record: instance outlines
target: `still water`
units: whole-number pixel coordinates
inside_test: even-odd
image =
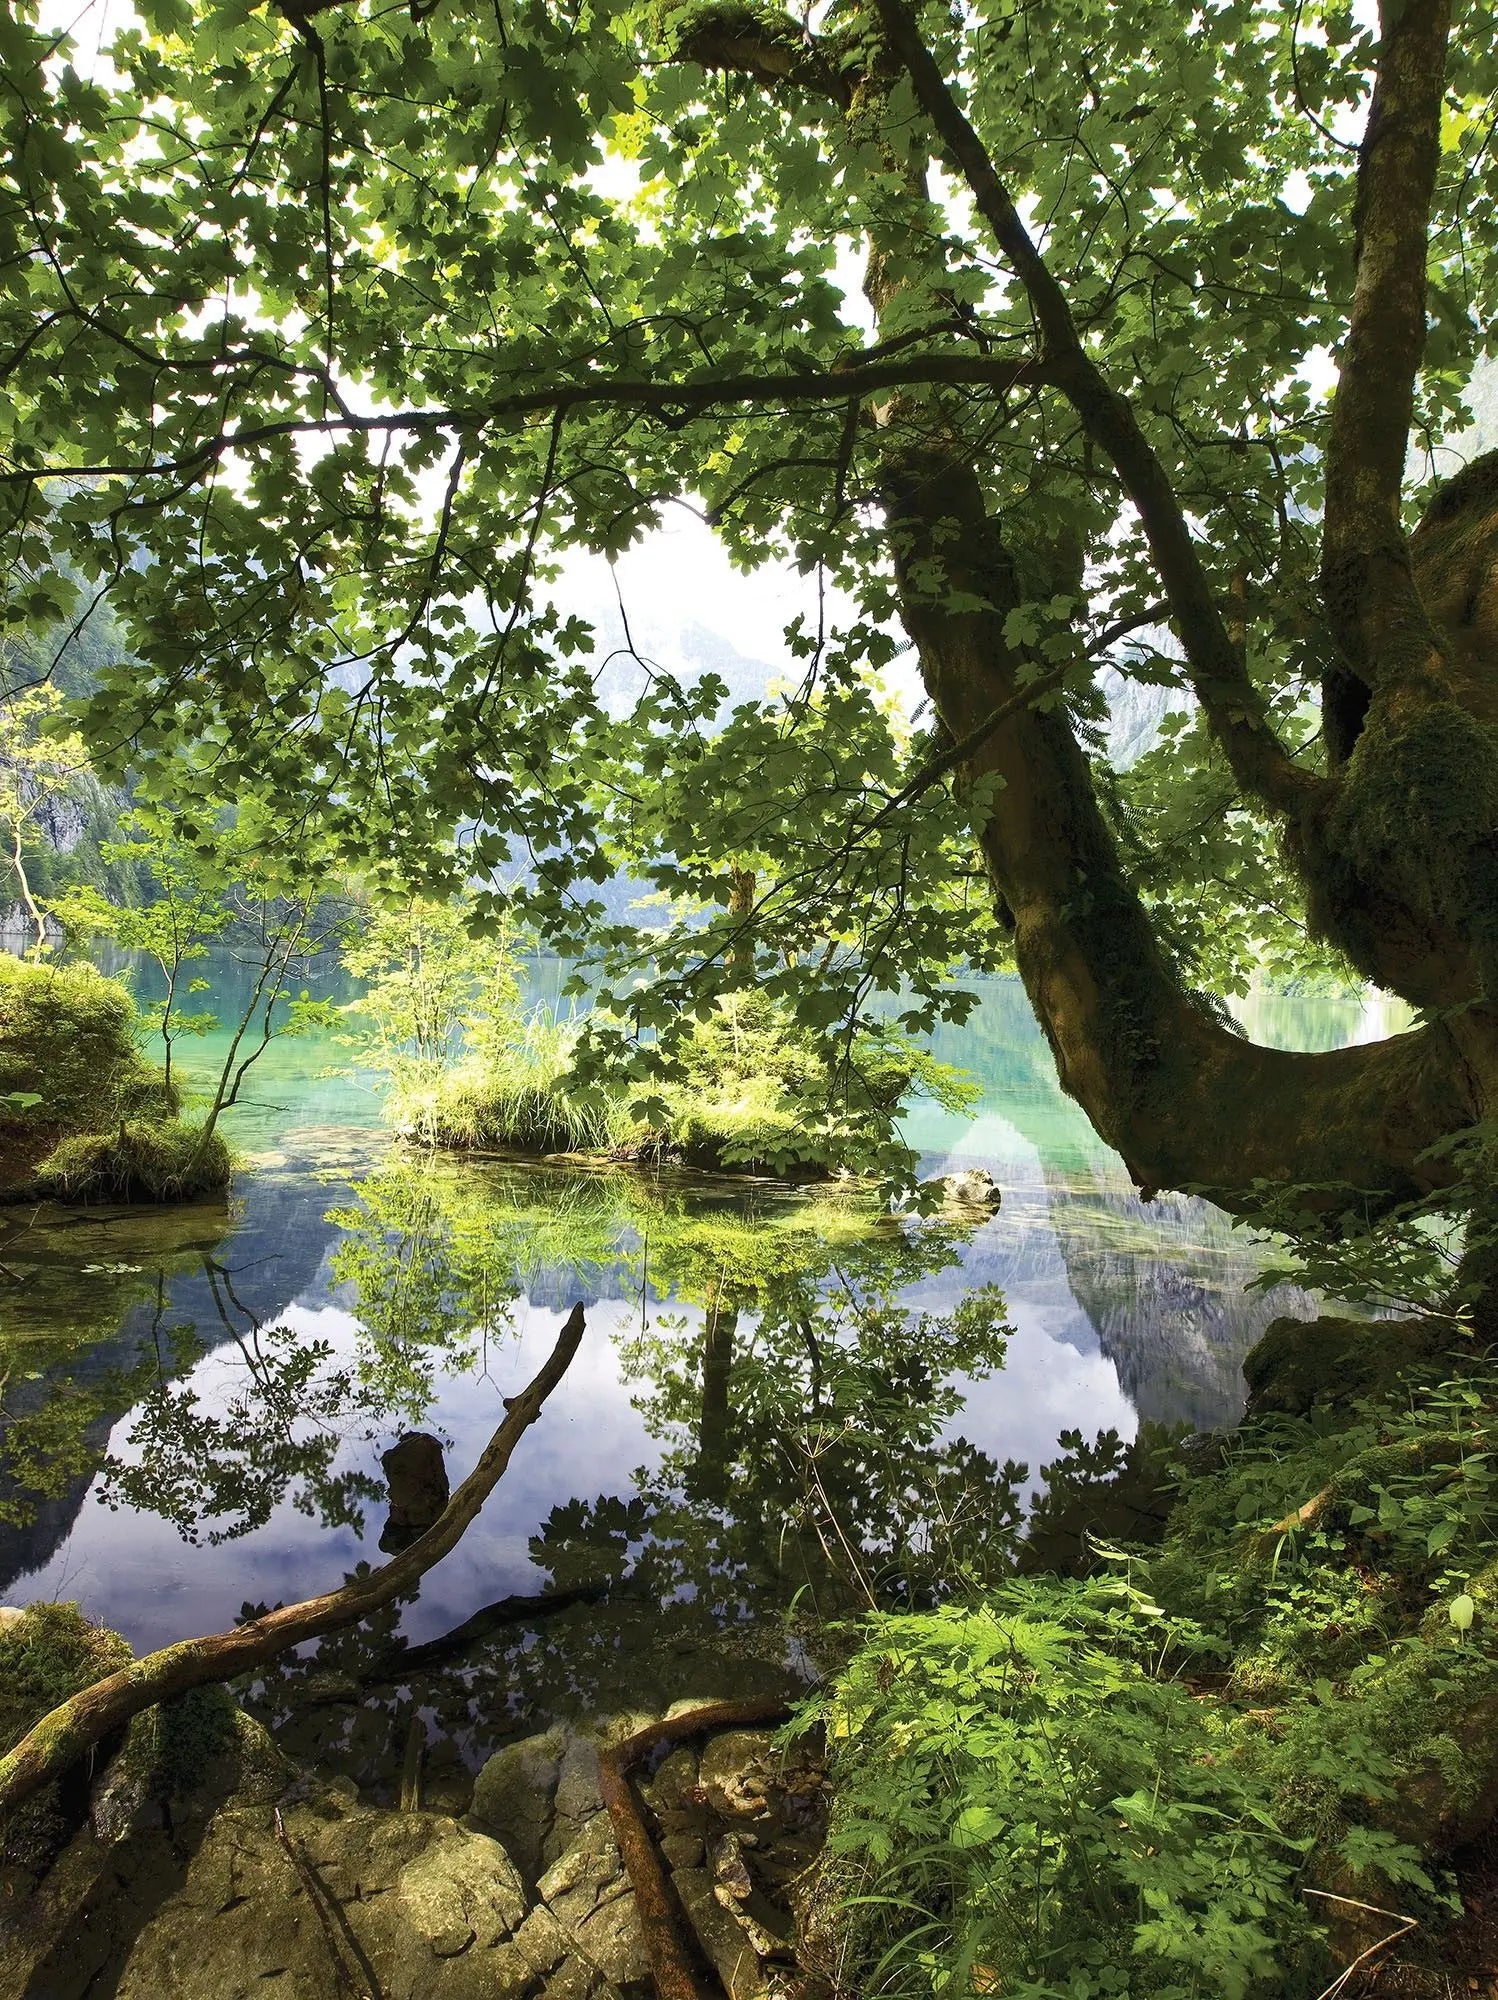
[[[464,1476],[576,1299],[589,1309],[583,1350],[466,1539],[381,1628],[324,1648],[322,1667],[401,1635],[414,1644],[438,1637],[496,1600],[552,1589],[615,1592],[651,1645],[667,1696],[736,1629],[809,1603],[822,1614],[906,1591],[923,1567],[980,1571],[989,1528],[1024,1506],[1065,1430],[1133,1436],[1141,1419],[1207,1429],[1237,1416],[1242,1357],[1274,1315],[1314,1310],[1302,1293],[1247,1291],[1261,1253],[1217,1212],[1186,1197],[1143,1203],[1057,1083],[1016,981],[993,979],[969,1023],[937,1044],[982,1087],[967,1115],[917,1104],[906,1127],[930,1174],[981,1164],[1002,1184],[1003,1208],[978,1226],[890,1221],[854,1198],[629,1172],[410,1157],[381,1133],[378,1100],[330,1035],[273,1043],[229,1129],[245,1163],[229,1202],[174,1210],[0,1215],[0,1601],[69,1597],[143,1649],[232,1623],[244,1606],[289,1601],[335,1586],[361,1562],[378,1563],[386,1512],[380,1454],[418,1426],[441,1439],[453,1484]],[[528,1672],[565,1673],[577,1701],[603,1698],[626,1639],[559,1621],[509,1647],[505,1703],[524,1706]],[[1259,999],[1246,1025],[1285,1046],[1327,1047],[1399,1026],[1376,1007],[1324,1000]],[[953,1310],[986,1286],[986,1310]]]

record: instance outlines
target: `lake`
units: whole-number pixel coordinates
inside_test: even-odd
[[[579,1299],[589,1324],[578,1358],[463,1542],[386,1621],[291,1662],[263,1695],[285,1726],[332,1728],[354,1769],[387,1743],[391,1707],[415,1698],[397,1677],[387,1700],[354,1702],[393,1640],[432,1641],[499,1599],[562,1591],[581,1599],[554,1616],[508,1626],[450,1693],[419,1696],[468,1762],[527,1717],[720,1688],[732,1653],[735,1685],[806,1666],[804,1624],[919,1594],[936,1574],[980,1575],[1069,1431],[1132,1438],[1142,1421],[1210,1430],[1240,1413],[1242,1358],[1273,1316],[1315,1310],[1303,1293],[1248,1290],[1262,1253],[1215,1209],[1183,1196],[1144,1202],[1059,1087],[1017,980],[986,979],[965,1028],[938,1036],[936,1052],[973,1075],[981,1095],[963,1116],[917,1103],[905,1126],[927,1173],[984,1165],[1003,1186],[1003,1208],[982,1222],[893,1221],[857,1195],[618,1170],[412,1156],[381,1131],[379,1099],[327,1033],[273,1044],[227,1128],[244,1162],[230,1202],[163,1211],[9,1212],[0,1221],[4,1458],[0,1462],[0,1602],[69,1597],[143,1649],[231,1624],[245,1606],[298,1600],[384,1559],[383,1450],[413,1428],[436,1435],[456,1485]],[[1377,1004],[1263,997],[1248,1010],[1250,1031],[1285,1046],[1325,1048],[1401,1025]],[[188,1047],[188,1070],[212,1061],[212,1040]],[[953,1310],[983,1287],[984,1309]]]

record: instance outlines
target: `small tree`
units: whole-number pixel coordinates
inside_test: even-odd
[[[12,694],[0,700],[0,833],[8,849],[8,862],[16,880],[20,901],[35,937],[35,951],[40,955],[47,945],[46,917],[34,894],[26,863],[27,839],[51,806],[89,765],[81,738],[55,727],[63,699],[53,688],[45,686],[32,691]]]
[[[367,910],[344,948],[342,962],[349,972],[366,983],[366,991],[342,1010],[359,1028],[346,1038],[363,1065],[387,1077],[396,1106],[422,1115],[444,1074],[465,1048],[489,1059],[521,1035],[520,993],[509,932],[494,937],[475,934],[475,896],[466,891],[448,900],[413,897],[398,905]]]
[[[274,879],[265,874],[267,850],[250,816],[199,829],[184,814],[155,806],[138,810],[131,825],[135,838],[103,848],[106,860],[139,864],[156,898],[144,905],[121,908],[90,887],[75,888],[49,906],[74,940],[102,936],[155,962],[163,983],[162,995],[145,1014],[163,1043],[166,1082],[173,1086],[177,1046],[184,1037],[201,1037],[227,1025],[229,1044],[204,1095],[207,1105],[188,1172],[211,1144],[222,1113],[238,1102],[246,1076],[275,1038],[327,1023],[332,1010],[297,987],[340,934],[341,909],[327,900],[310,860],[302,856],[299,880],[290,881],[284,858]],[[218,946],[249,971],[249,993],[226,1022],[214,1011],[189,1005],[213,983],[192,971]]]

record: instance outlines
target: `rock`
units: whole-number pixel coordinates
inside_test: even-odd
[[[448,1503],[450,1488],[440,1440],[428,1433],[414,1432],[404,1434],[380,1459],[386,1478],[391,1509],[378,1546],[389,1554],[404,1548],[437,1519]]]
[[[497,1838],[506,1848],[528,1886],[533,1889],[547,1862],[546,1849],[555,1816],[555,1800],[568,1735],[560,1727],[507,1745],[486,1762],[475,1781],[469,1820],[476,1828]]]
[[[777,1757],[771,1732],[759,1730],[731,1730],[710,1738],[703,1750],[699,1768],[699,1786],[712,1809],[727,1818],[755,1820],[768,1815],[768,1795],[773,1785]]]
[[[680,1869],[672,1877],[689,1918],[731,2000],[763,2000],[766,1988],[759,1960],[741,1924],[715,1900],[713,1878],[705,1869]]]
[[[688,1833],[671,1833],[663,1836],[659,1843],[662,1855],[669,1869],[701,1867],[705,1854],[705,1844],[702,1838]]]
[[[562,1924],[575,1931],[606,1897],[622,1893],[625,1886],[621,1861],[608,1812],[600,1810],[593,1816],[567,1851],[544,1873],[537,1885],[537,1894]]]
[[[1367,1322],[1327,1316],[1308,1321],[1287,1317],[1274,1320],[1244,1360],[1243,1373],[1249,1391],[1246,1415],[1250,1418],[1268,1414],[1305,1416],[1313,1409],[1336,1409],[1389,1389],[1405,1370],[1450,1351],[1461,1339],[1453,1324],[1432,1318]]]
[[[921,1183],[922,1188],[938,1196],[937,1205],[945,1212],[993,1214],[1001,1207],[1002,1190],[985,1169],[974,1169],[967,1171],[935,1177]]]
[[[8,1630],[19,1624],[26,1617],[24,1608],[5,1605],[0,1605],[0,1633]]]
[[[394,1814],[323,1799],[285,1810],[283,1823],[296,1858],[278,1836],[270,1810],[236,1806],[216,1814],[187,1866],[186,1879],[139,1931],[114,1990],[118,2000],[236,2000],[273,1991],[279,2000],[322,2000],[341,1986],[332,1954],[339,1949],[351,1976],[366,1962],[385,2000],[490,2000],[501,1987],[497,1952],[517,1937],[525,1922],[525,1889],[501,1845],[437,1813]],[[324,1906],[326,1924],[313,1905],[309,1881]],[[538,1970],[527,1960],[531,1984]]]

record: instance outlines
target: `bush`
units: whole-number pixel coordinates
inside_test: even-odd
[[[175,1201],[224,1190],[232,1177],[232,1156],[223,1139],[215,1132],[203,1146],[197,1128],[175,1121],[168,1123],[132,1123],[112,1132],[77,1135],[61,1140],[36,1169],[29,1191],[34,1197],[72,1203],[107,1201]]]
[[[625,1142],[633,1130],[621,1104],[592,1094],[585,1096],[570,1087],[569,1075],[578,1029],[573,1023],[559,1022],[547,1010],[537,1010],[503,1046],[489,1048],[456,1070],[396,1087],[391,1105],[396,1122],[431,1145],[464,1149],[490,1148],[541,1153],[605,1150]]]
[[[50,1131],[80,1131],[122,1119],[171,1117],[178,1109],[177,1096],[139,1052],[137,1010],[125,989],[87,964],[62,966],[19,960],[0,952],[0,1101],[16,1092],[42,1100],[21,1110],[15,1122]]]
[[[664,1091],[669,1139],[692,1167],[805,1175],[874,1163],[903,1098],[916,1087],[957,1108],[972,1096],[953,1071],[892,1030],[856,1036],[846,1062],[835,1060],[813,1035],[797,1027],[768,995],[754,990],[720,996],[709,1015],[690,1030],[675,1051],[681,1074]]]
[[[996,2000],[1306,1999],[1392,1929],[1382,1910],[1420,1920],[1405,1951],[1424,1954],[1441,1992],[1440,1926],[1456,1906],[1441,1872],[1447,1857],[1490,1825],[1498,1783],[1498,1481],[1489,1453],[1498,1397],[1496,1363],[1466,1352],[1417,1360],[1401,1381],[1337,1414],[1267,1415],[1222,1441],[1215,1469],[1181,1477],[1181,1496],[1158,1551],[1093,1551],[1110,1577],[1013,1579],[975,1602],[926,1616],[877,1619],[820,1712],[828,1721],[837,1798],[825,1895],[844,1984],[869,1996],[989,1993]]]

